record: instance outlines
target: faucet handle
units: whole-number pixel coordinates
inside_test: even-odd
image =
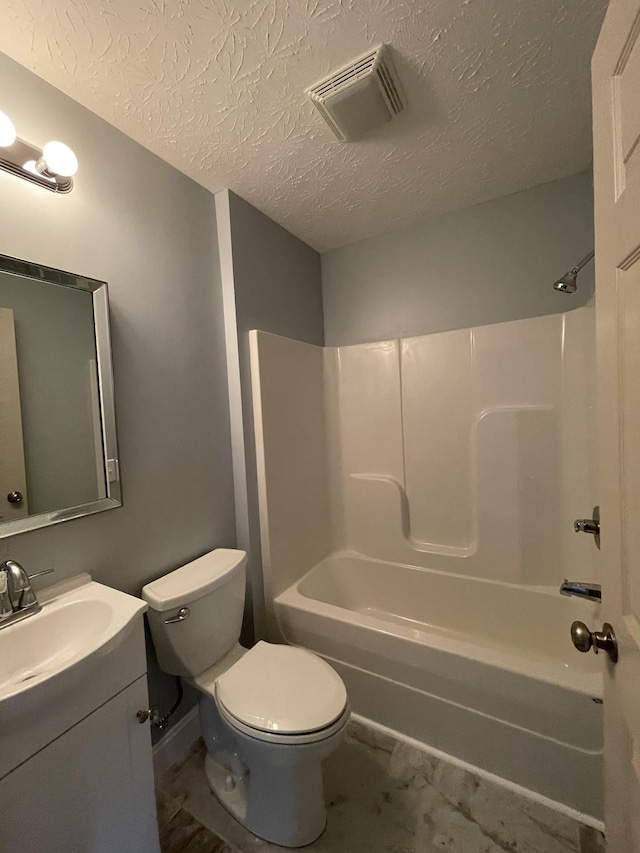
[[[599,522],[595,519],[577,519],[574,523],[574,532],[585,532],[594,535],[598,535],[600,529]]]
[[[42,574],[47,574],[53,571],[51,568],[34,574],[30,576],[21,564],[14,560],[7,560],[0,567],[0,572],[5,575],[7,582],[7,593],[12,605],[13,612],[26,610],[27,608],[38,607],[37,598],[31,584],[31,578],[36,577]]]
[[[594,506],[592,514],[592,518],[586,519],[576,519],[574,523],[574,530],[577,534],[581,532],[590,534],[594,536],[595,543],[598,549],[600,549],[600,506]]]
[[[55,571],[52,567],[44,570],[27,575],[28,579],[30,580],[46,575],[53,573]]]

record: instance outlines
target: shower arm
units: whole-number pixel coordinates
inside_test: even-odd
[[[571,271],[577,273],[587,264],[594,258],[595,254],[595,250],[592,250],[577,264],[573,267]]]

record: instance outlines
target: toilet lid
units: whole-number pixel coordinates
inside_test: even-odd
[[[216,680],[216,698],[231,715],[240,721],[259,730],[294,734],[313,731],[327,727],[343,713],[347,702],[346,688],[339,675],[324,661],[310,652],[296,647],[271,644],[261,641]]]

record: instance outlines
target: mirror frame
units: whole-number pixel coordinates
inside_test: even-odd
[[[79,289],[92,295],[100,410],[102,425],[102,444],[107,496],[91,502],[10,521],[0,522],[0,539],[121,506],[122,500],[116,429],[115,402],[109,319],[108,288],[107,283],[0,254],[0,272],[6,272],[25,279],[35,279],[57,285]],[[111,481],[108,470],[109,459],[113,469]]]

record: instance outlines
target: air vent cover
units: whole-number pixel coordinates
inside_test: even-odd
[[[402,94],[389,52],[385,45],[380,45],[307,90],[308,95],[337,138],[343,141],[351,140],[388,121],[404,108]]]

